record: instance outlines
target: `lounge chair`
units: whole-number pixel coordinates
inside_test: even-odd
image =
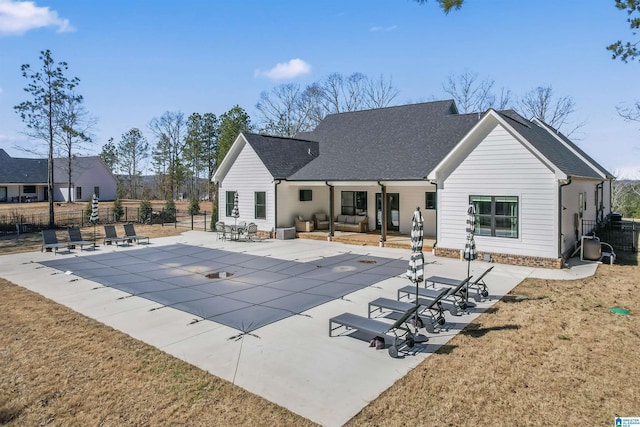
[[[295,226],[296,230],[296,232],[310,232],[314,231],[314,221],[305,219],[301,216],[296,216],[294,219]]]
[[[147,239],[147,244],[149,244],[149,237],[147,236],[137,235],[135,231],[134,226],[133,224],[125,224],[124,226],[125,234],[126,238],[130,241],[136,241],[137,244],[139,244],[141,240]]]
[[[465,286],[471,277],[462,280],[454,287],[449,287],[437,289],[420,287],[417,289],[418,297],[424,300],[432,300],[439,297],[443,308],[449,311],[452,315],[457,316],[467,313],[466,290]],[[416,296],[416,285],[409,285],[397,290],[397,299],[402,301],[402,298],[410,298]],[[440,297],[442,290],[446,290],[446,294]]]
[[[325,213],[319,212],[321,213],[317,213],[313,214],[313,216],[314,226],[315,230],[322,230],[329,229],[329,219]]]
[[[120,244],[124,245],[124,243],[128,243],[128,238],[122,238],[117,236],[117,233],[114,225],[104,225],[105,236],[102,244],[110,245],[115,242],[116,246],[120,243]]]
[[[43,243],[41,248],[41,252],[46,250],[49,252],[53,249],[56,255],[59,248],[66,248],[70,251],[69,247],[67,243],[62,243],[58,242],[55,230],[42,230]]]
[[[485,276],[495,267],[491,266],[480,275],[477,279],[469,281],[467,288],[467,290],[474,290],[476,294],[472,295],[476,302],[480,302],[486,299],[490,299],[487,285],[484,281]],[[436,284],[440,284],[454,287],[458,285],[461,279],[450,278],[438,276],[431,276],[425,279],[425,286],[427,286],[430,282],[434,289]]]
[[[345,313],[329,319],[329,336],[332,337],[332,332],[344,326],[348,330],[356,330],[365,334],[367,340],[380,336],[387,336],[393,338],[393,344],[388,348],[388,352],[391,357],[397,357],[400,350],[405,347],[413,348],[415,344],[414,336],[411,330],[411,326],[407,323],[419,307],[414,304],[397,320],[392,324],[382,321],[349,313]]]
[[[442,289],[439,295],[435,298],[430,300],[424,299],[419,299],[418,302],[420,306],[418,313],[423,325],[427,332],[432,333],[438,333],[442,328],[445,323],[445,321],[441,299],[448,293],[448,289]],[[385,310],[393,312],[405,312],[415,305],[415,301],[411,302],[400,301],[388,298],[381,297],[368,303],[368,317],[370,318],[373,313],[377,311],[381,313]]]
[[[74,249],[76,246],[80,246],[82,252],[84,245],[89,245],[93,246],[94,242],[90,241],[83,240],[80,229],[77,227],[69,227],[68,229],[69,241],[68,245],[70,249]]]

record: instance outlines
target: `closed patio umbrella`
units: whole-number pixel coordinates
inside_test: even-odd
[[[423,247],[423,217],[419,207],[417,207],[412,219],[411,238],[411,247],[412,251],[406,275],[415,283],[416,289],[416,308],[419,304],[418,300],[419,298],[419,283],[424,280],[424,256],[422,251]],[[418,325],[418,312],[416,309],[414,323],[417,333]],[[426,341],[429,339],[422,336],[414,341]]]
[[[471,276],[470,275],[470,265],[471,261],[477,259],[477,253],[476,246],[474,238],[475,232],[475,208],[471,203],[468,208],[467,214],[466,225],[466,241],[464,251],[464,259],[468,261],[468,266],[467,277]],[[467,304],[469,304],[468,299],[468,282],[467,285]]]
[[[238,201],[239,196],[237,191],[235,191],[234,196],[234,203],[232,211],[232,217],[234,217],[234,229],[237,225],[237,219],[239,218],[239,214]]]
[[[97,195],[93,193],[92,200],[92,206],[91,215],[89,220],[93,225],[93,245],[95,249],[96,234],[96,230],[95,227],[99,220],[99,200]]]

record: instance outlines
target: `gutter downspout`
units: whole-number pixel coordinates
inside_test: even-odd
[[[387,220],[386,216],[387,212],[387,199],[386,186],[379,181],[376,181],[381,188],[382,205],[381,210],[382,210],[381,229],[381,235],[379,245],[380,247],[384,247],[384,242],[386,241],[387,231]]]
[[[438,240],[438,228],[439,224],[438,219],[438,213],[439,209],[438,206],[439,202],[438,189],[437,181],[430,181],[431,185],[435,185],[435,194],[436,202],[435,217],[436,221],[435,228],[435,235],[436,239],[433,245],[433,249],[437,248]]]
[[[274,181],[275,185],[274,186],[274,227],[272,231],[274,233],[278,225],[278,185],[282,182],[280,181],[282,180],[278,179]]]
[[[334,236],[334,186],[329,184],[327,180],[325,183],[329,188],[329,197],[330,201],[329,212],[329,232],[327,238],[330,242]]]
[[[558,252],[559,258],[562,258],[565,262],[564,255],[562,252],[562,236],[563,238],[562,229],[562,213],[563,209],[562,198],[562,191],[563,187],[570,185],[572,181],[572,177],[569,175],[565,183],[560,183],[558,190],[558,203],[559,201],[558,210],[559,215],[558,218],[559,221],[558,226],[559,226],[558,231]]]
[[[596,219],[597,223],[601,223],[603,220],[603,216],[604,204],[603,202],[604,194],[603,190],[604,180],[597,184],[596,187],[596,198],[597,196],[596,205],[597,212]]]

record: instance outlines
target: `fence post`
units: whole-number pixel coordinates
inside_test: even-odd
[[[192,212],[191,214],[191,230],[195,229],[194,228],[194,216]]]
[[[207,229],[207,221],[206,217],[207,219],[206,211],[203,212],[204,218],[204,229],[205,233]]]

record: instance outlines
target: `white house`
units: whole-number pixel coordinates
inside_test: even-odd
[[[612,176],[568,139],[541,121],[524,119],[515,112],[489,110],[485,113],[459,114],[452,100],[329,115],[312,132],[302,133],[293,138],[280,138],[244,133],[238,137],[213,177],[219,186],[219,219],[232,222],[233,195],[238,191],[240,220],[257,223],[260,230],[272,232],[277,228],[291,226],[298,215],[308,218],[316,212],[325,212],[335,219],[337,215],[367,215],[368,230],[379,233],[383,245],[389,232],[409,234],[413,212],[417,206],[423,210],[425,234],[436,237],[435,254],[457,257],[464,246],[466,214],[470,202],[476,207],[476,243],[480,254],[497,261],[528,265],[561,266],[563,259],[573,251],[580,236],[591,231],[582,229],[582,219],[602,221],[609,212]],[[327,233],[333,236],[333,226]]]
[[[14,158],[8,155],[4,150],[0,149],[0,202],[21,202],[48,201],[48,159],[20,158]],[[117,180],[98,156],[91,157],[72,157],[71,162],[71,202],[89,201],[95,192],[103,200],[114,200],[116,196]],[[68,201],[69,191],[69,166],[68,159],[54,159],[54,201]]]

